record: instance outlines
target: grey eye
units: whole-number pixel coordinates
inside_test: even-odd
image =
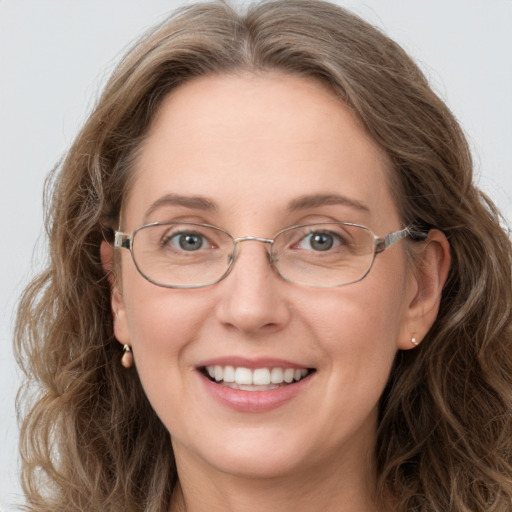
[[[198,250],[208,246],[208,242],[203,235],[195,233],[178,233],[168,238],[168,242],[175,248],[190,252]]]
[[[313,232],[302,239],[298,246],[301,249],[311,250],[318,251],[328,251],[336,245],[340,245],[339,237],[331,233],[325,232]]]

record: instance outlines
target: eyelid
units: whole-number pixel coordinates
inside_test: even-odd
[[[289,226],[300,225],[317,224],[334,223],[332,224],[343,223],[356,224],[363,225],[367,225],[367,222],[363,222],[361,218],[356,218],[356,216],[352,215],[335,216],[331,215],[321,214],[309,214],[296,219],[293,222],[289,223]]]
[[[169,214],[163,214],[154,215],[150,218],[146,219],[145,225],[150,224],[193,224],[210,225],[216,227],[220,227],[215,219],[214,219],[200,215],[192,214],[189,212],[178,214],[175,213],[173,214],[169,212]]]

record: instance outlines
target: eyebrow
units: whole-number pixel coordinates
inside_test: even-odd
[[[369,207],[357,200],[349,198],[345,196],[337,194],[315,194],[311,195],[306,195],[295,199],[290,202],[288,208],[291,211],[316,208],[328,205],[344,205],[365,212],[370,212]]]
[[[161,197],[152,203],[147,209],[144,215],[144,223],[146,223],[151,215],[157,210],[166,206],[182,206],[191,209],[212,212],[217,210],[217,207],[215,203],[209,199],[201,196],[186,196],[169,193]]]
[[[295,211],[316,208],[328,205],[345,205],[364,212],[370,212],[369,208],[362,202],[337,194],[313,194],[299,197],[291,201],[288,206],[289,211]],[[209,212],[217,211],[217,205],[211,200],[202,196],[187,196],[170,193],[163,196],[152,203],[145,212],[143,220],[144,224],[148,222],[151,215],[157,210],[166,206],[180,206],[192,209]]]

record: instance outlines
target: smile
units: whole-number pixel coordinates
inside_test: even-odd
[[[211,381],[232,389],[237,389],[247,391],[265,391],[278,388],[287,385],[301,381],[315,370],[304,368],[283,368],[279,367],[250,369],[245,367],[224,366],[218,365],[202,367],[202,371]]]

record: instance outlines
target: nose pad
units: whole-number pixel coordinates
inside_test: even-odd
[[[268,257],[270,265],[274,268],[273,269],[277,271],[277,269],[275,266],[275,265],[279,260],[279,258],[275,256],[276,255],[272,252],[271,247],[268,247]]]
[[[234,247],[233,246],[233,250],[229,255],[228,253],[227,260],[228,266],[231,268],[237,260],[239,252],[239,243],[236,243]]]

